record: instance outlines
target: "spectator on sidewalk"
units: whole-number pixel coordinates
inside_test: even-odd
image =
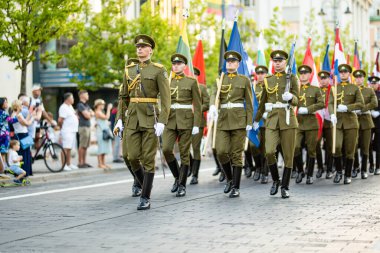
[[[64,103],[60,106],[59,111],[58,125],[61,126],[61,133],[60,140],[61,138],[61,143],[65,151],[66,157],[66,164],[64,167],[64,171],[68,171],[79,168],[77,166],[71,163],[71,150],[75,148],[76,135],[78,131],[79,121],[75,111],[72,105],[74,104],[74,98],[72,93],[64,93]]]
[[[119,156],[121,155],[120,151],[121,143],[121,139],[119,138],[114,138],[112,142],[113,152],[113,162],[116,163],[124,163],[124,160]],[[115,121],[118,110],[118,101],[115,101],[113,104],[113,108],[111,109],[110,124],[110,128],[113,129],[114,129],[116,121],[115,123]]]
[[[98,148],[98,167],[104,169],[110,169],[110,167],[105,164],[105,155],[111,153],[111,143],[113,135],[109,126],[108,121],[110,117],[110,113],[112,108],[112,104],[108,104],[107,108],[106,113],[104,113],[105,101],[101,99],[97,99],[94,103],[94,108],[96,120],[96,132]]]
[[[34,118],[41,118],[42,114],[42,108],[40,107],[35,107],[31,108],[30,105],[30,99],[28,96],[21,94],[18,97],[22,104],[22,108],[21,112],[24,118],[27,118],[30,113],[34,111],[36,112],[36,117]],[[37,121],[35,121],[29,126],[28,127],[28,133],[33,139],[35,135],[35,122]]]
[[[81,90],[78,92],[79,100],[80,100],[77,105],[77,110],[79,118],[79,134],[78,165],[79,168],[91,168],[92,166],[86,163],[87,150],[90,145],[91,135],[91,118],[94,114],[90,107],[87,103],[89,99],[89,93],[85,90]]]
[[[4,172],[6,164],[6,156],[8,152],[10,139],[10,135],[9,133],[10,131],[9,124],[16,122],[17,122],[17,119],[13,118],[10,117],[8,113],[8,103],[7,98],[3,97],[0,97],[0,151],[2,158],[2,162],[0,162],[0,175]]]
[[[17,100],[15,100],[12,104],[12,117],[17,117],[17,122],[13,124],[14,131],[15,135],[15,139],[19,140],[20,141],[29,136],[27,127],[31,125],[35,119],[36,112],[34,111],[25,118],[24,117],[21,112],[22,108],[22,106],[21,101]],[[17,153],[23,157],[23,161],[22,168],[26,173],[26,176],[31,176],[33,175],[32,168],[32,159],[30,147],[24,147],[19,150]]]
[[[26,176],[26,172],[21,168],[22,166],[23,157],[16,153],[20,151],[20,142],[17,140],[12,140],[10,143],[10,149],[8,155],[8,161],[10,166],[9,169],[10,170],[12,174],[16,176],[16,180],[15,178],[14,181],[16,184],[22,184],[22,179]]]
[[[40,126],[41,117],[48,120],[48,121],[51,125],[52,123],[53,118],[50,118],[46,111],[42,101],[41,92],[42,94],[42,87],[38,84],[34,84],[32,87],[32,96],[30,99],[30,109],[31,111],[36,110],[41,110],[41,116],[36,115],[36,116],[35,120],[32,126],[29,130],[32,137],[35,141],[35,148],[38,149],[40,145],[40,130],[41,124]],[[36,158],[40,158],[42,157],[38,157]]]

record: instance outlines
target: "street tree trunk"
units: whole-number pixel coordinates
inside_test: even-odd
[[[22,93],[26,94],[26,83],[27,67],[27,62],[26,60],[22,60],[21,73],[21,78],[20,93]]]

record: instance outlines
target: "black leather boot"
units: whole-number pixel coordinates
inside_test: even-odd
[[[331,155],[327,155],[326,160],[327,158],[326,165],[327,170],[326,175],[326,179],[331,179],[333,176],[332,168],[333,166],[333,157]]]
[[[368,178],[367,169],[368,156],[366,155],[362,155],[361,166],[361,177],[362,179],[366,179]]]
[[[258,181],[260,178],[260,176],[263,164],[262,163],[261,155],[258,155],[254,157],[255,164],[256,168],[254,173],[253,178],[254,181]]]
[[[297,184],[301,183],[303,179],[305,176],[304,170],[303,167],[302,155],[299,155],[295,157],[294,160],[296,164],[296,167],[298,171],[298,176],[297,174],[296,182]]]
[[[352,159],[346,158],[345,174],[344,177],[344,184],[350,184],[351,182],[351,174],[353,166],[354,160],[355,159]]]
[[[142,190],[142,186],[144,179],[144,170],[142,166],[140,169],[134,172],[134,183],[132,189],[132,197],[136,197],[141,196]]]
[[[318,149],[319,147],[319,151],[317,151],[317,158],[318,170],[316,174],[316,178],[321,178],[324,172],[323,160],[321,147],[320,146],[316,148]]]
[[[233,167],[233,184],[232,189],[229,195],[230,198],[235,198],[240,196],[240,191],[239,193],[240,185],[241,175],[242,171],[242,167]]]
[[[261,184],[267,184],[268,182],[268,167],[265,163],[264,161],[263,165],[261,177]]]
[[[145,210],[150,209],[151,204],[150,203],[150,198],[153,180],[154,178],[154,173],[149,173],[145,172],[144,175],[144,180],[142,189],[142,193],[140,198],[140,202],[137,208],[137,210]]]
[[[376,163],[376,168],[374,174],[375,175],[380,175],[380,151],[376,151],[376,161],[375,165]],[[378,145],[380,145],[379,143]]]
[[[315,162],[315,158],[313,158],[309,157],[308,168],[308,172],[306,184],[313,184],[313,175]]]
[[[189,165],[181,165],[181,171],[179,181],[179,185],[178,190],[176,194],[176,197],[182,197],[186,195],[186,184],[187,178],[189,167]]]
[[[252,155],[249,148],[245,151],[244,150],[245,156],[244,173],[247,178],[250,178],[252,176],[252,172],[254,169],[252,157]]]
[[[374,161],[373,150],[370,145],[369,158],[369,173],[374,173],[374,167],[375,169]]]
[[[342,175],[342,157],[334,157],[334,161],[336,170],[336,174],[333,181],[335,182],[333,183],[340,183],[340,180],[341,182],[343,176]]]
[[[216,150],[214,149],[212,149],[213,153],[213,156],[216,164],[216,168],[212,175],[215,176],[216,176],[223,170],[221,170],[222,168],[220,163],[218,159],[217,158]]]
[[[219,182],[223,182],[225,179],[226,178],[224,173],[222,170],[221,172],[218,179]]]
[[[193,162],[194,160],[191,154],[192,153],[189,154],[190,160],[190,167],[188,171],[187,177],[190,177],[192,173],[193,166]]]
[[[190,182],[191,185],[198,184],[198,175],[201,161],[199,160],[193,160],[193,165],[192,169],[193,173],[192,171],[193,174],[192,178]]]
[[[356,178],[358,174],[359,170],[359,157],[358,152],[355,152],[354,159],[353,167],[352,172],[352,178]]]
[[[173,161],[168,163],[169,168],[171,171],[175,179],[175,180],[172,187],[171,191],[172,193],[177,192],[179,184],[178,179],[179,181],[179,168],[178,161],[176,159]]]
[[[270,190],[270,195],[276,195],[280,186],[281,182],[279,178],[278,168],[277,167],[277,163],[273,164],[268,166],[270,170],[273,181],[273,184]]]
[[[229,162],[225,164],[222,164],[223,171],[226,177],[227,182],[226,183],[224,190],[224,193],[229,193],[231,191],[232,187],[232,172],[231,163]]]
[[[290,197],[289,190],[289,185],[291,173],[291,170],[293,169],[285,167],[283,173],[282,181],[281,186],[281,194],[282,198],[288,198]]]

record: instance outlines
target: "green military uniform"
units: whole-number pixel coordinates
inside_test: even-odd
[[[130,64],[125,69],[125,76],[123,84],[121,88],[119,99],[119,116],[124,124],[124,133],[123,137],[126,141],[127,156],[136,177],[142,186],[142,191],[138,210],[142,210],[150,208],[150,196],[155,170],[155,157],[157,150],[158,141],[155,132],[154,125],[165,124],[167,123],[170,105],[170,92],[166,69],[160,64],[154,63],[149,59],[137,64]],[[146,35],[139,35],[135,37],[136,47],[150,47],[154,50],[155,44],[153,39]],[[160,96],[161,106],[161,112],[158,108],[158,96]]]
[[[366,87],[362,84],[359,88],[361,92],[363,99],[364,104],[361,110],[354,111],[358,115],[359,127],[359,132],[358,145],[360,149],[362,158],[361,161],[361,175],[363,179],[367,178],[367,165],[369,153],[369,148],[371,140],[371,129],[375,127],[371,115],[371,110],[377,107],[377,98],[375,93],[373,89]],[[361,70],[355,70],[352,75],[356,78],[361,77],[365,77],[366,75],[365,71]],[[353,175],[356,174],[356,171],[353,171]]]
[[[252,104],[252,92],[249,78],[236,72],[232,73],[228,73],[223,77],[221,89],[219,98],[220,102],[220,106],[219,115],[217,120],[216,145],[216,152],[227,179],[227,184],[224,192],[227,193],[231,191],[230,197],[239,197],[240,182],[243,163],[242,157],[246,135],[246,126],[252,124],[253,107]],[[224,55],[225,61],[241,61],[241,56],[238,52],[232,51],[227,51]],[[232,163],[233,174],[231,170]]]
[[[324,101],[319,87],[311,86],[309,82],[306,84],[302,84],[300,88],[297,119],[298,121],[299,127],[296,134],[296,141],[294,157],[298,171],[298,175],[295,183],[300,183],[305,175],[303,167],[302,152],[302,143],[305,142],[308,154],[307,184],[313,184],[313,174],[316,156],[316,152],[318,141],[318,137],[319,125],[315,113],[319,110],[324,108]],[[312,73],[311,67],[307,65],[301,65],[298,69],[299,73],[305,72]],[[305,109],[305,112],[301,111]]]
[[[163,152],[170,168],[175,179],[175,182],[172,189],[172,193],[178,191],[176,196],[181,197],[187,194],[185,190],[188,171],[190,166],[190,147],[193,127],[201,127],[202,112],[201,97],[196,78],[186,76],[183,74],[176,74],[172,78],[170,85],[171,93],[171,102],[170,113],[167,125],[163,135]],[[181,161],[181,165],[180,169],[173,152],[174,145],[177,139],[177,137]],[[171,59],[173,63],[176,62],[182,62],[187,65],[187,58],[180,54],[174,54]]]
[[[281,182],[280,181],[277,167],[276,152],[278,144],[280,143],[283,151],[285,166],[281,189],[282,197],[285,198],[289,197],[288,191],[291,171],[293,166],[293,162],[295,142],[295,136],[298,125],[297,119],[293,107],[298,106],[298,93],[299,93],[297,77],[293,75],[290,75],[290,87],[289,91],[292,96],[290,101],[283,100],[282,96],[288,96],[288,93],[284,94],[287,82],[287,75],[284,70],[281,72],[277,72],[273,75],[269,76],[264,79],[265,88],[263,92],[255,122],[259,122],[265,110],[267,110],[268,114],[265,124],[265,151],[267,162],[271,172],[272,177],[274,181],[271,191],[271,195],[275,195],[278,191]],[[288,54],[281,50],[276,50],[271,53],[272,60],[280,60],[284,61],[288,58]],[[287,113],[289,117],[287,120]]]
[[[359,125],[357,115],[353,112],[356,110],[361,110],[363,106],[363,98],[359,89],[355,84],[351,84],[344,80],[338,84],[336,93],[333,91],[329,100],[329,111],[330,115],[334,114],[334,96],[337,96],[337,105],[338,105],[336,118],[337,119],[336,128],[336,142],[335,153],[332,151],[335,160],[335,164],[337,172],[333,182],[339,183],[342,178],[342,147],[344,142],[344,147],[346,159],[345,170],[345,184],[349,184],[351,181],[351,173],[357,140]],[[341,64],[338,68],[339,72],[345,71],[352,72],[352,67],[346,64]]]
[[[210,103],[210,97],[208,93],[206,85],[200,84],[198,86],[200,90],[201,95],[202,111],[202,115],[200,127],[199,132],[198,134],[192,136],[193,161],[192,168],[191,168],[193,175],[192,179],[190,183],[191,184],[198,184],[198,179],[197,181],[201,160],[201,142],[202,140],[204,127],[207,126],[206,119],[204,113],[208,111]],[[200,71],[198,68],[194,67],[194,72],[195,76],[199,76],[200,75]]]
[[[260,128],[258,139],[259,138],[261,146],[257,147],[251,142],[249,142],[249,149],[252,153],[255,164],[255,171],[253,177],[254,180],[257,181],[261,178],[261,183],[266,184],[268,181],[268,170],[265,164],[265,126]],[[261,101],[263,92],[265,88],[264,81],[258,81],[254,87],[255,93],[258,103]],[[256,74],[257,73],[263,72],[268,74],[268,69],[266,66],[258,65],[255,69]],[[264,126],[265,124],[265,118],[264,120]]]
[[[321,161],[322,159],[321,141],[322,139],[325,147],[325,151],[326,171],[327,169],[326,175],[326,179],[332,179],[332,171],[333,159],[331,151],[332,149],[332,144],[333,126],[328,115],[328,110],[326,107],[323,114],[324,118],[323,124],[322,137],[317,146],[317,157],[320,156]],[[330,88],[326,87],[321,87],[321,92],[324,103],[326,104],[330,95]],[[320,71],[317,75],[321,78],[330,78],[330,73],[326,71]],[[323,162],[322,160],[322,166],[319,165],[319,169],[316,177],[319,178],[323,175]]]

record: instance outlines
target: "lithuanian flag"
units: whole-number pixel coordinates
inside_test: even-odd
[[[185,75],[192,76],[194,76],[192,60],[192,55],[191,55],[189,43],[187,33],[187,22],[186,18],[184,18],[182,27],[180,35],[179,42],[178,41],[176,52],[186,56],[188,63],[184,71]]]

